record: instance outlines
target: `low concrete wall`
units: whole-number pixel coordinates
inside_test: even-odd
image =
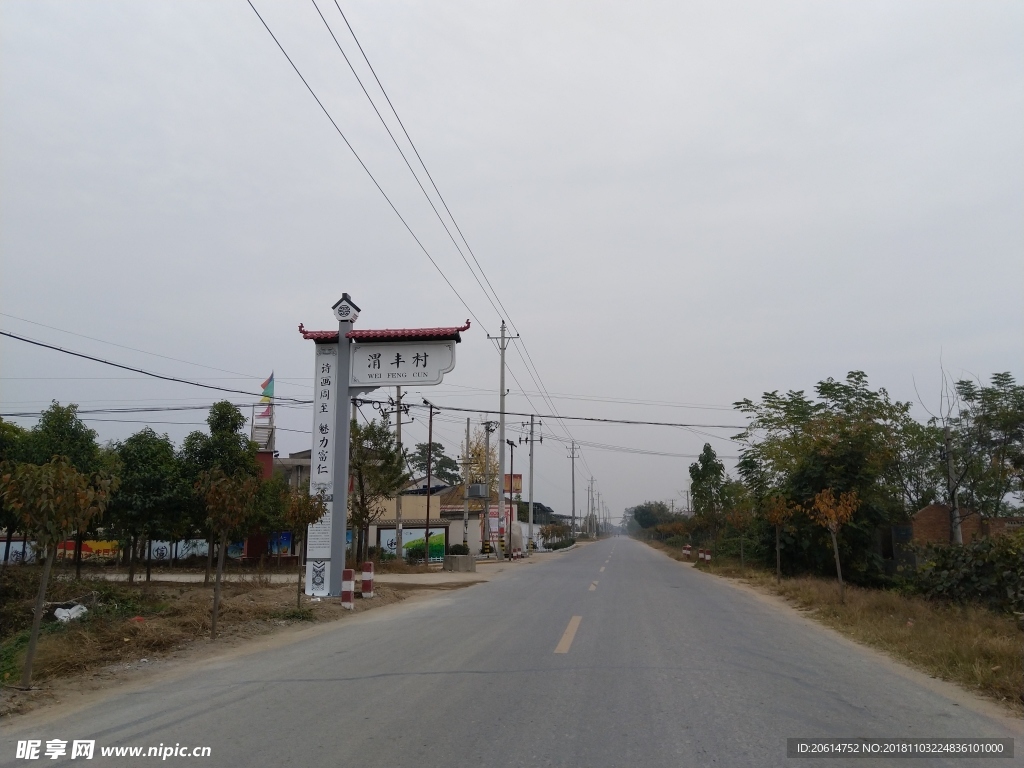
[[[443,564],[443,570],[453,572],[476,572],[476,565],[475,558],[470,555],[446,555]]]

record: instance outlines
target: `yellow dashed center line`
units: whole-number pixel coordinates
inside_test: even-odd
[[[573,616],[570,620],[567,627],[554,651],[557,654],[567,654],[570,649],[583,616]]]
[[[600,568],[600,572],[604,572],[605,570],[605,566],[603,566]]]

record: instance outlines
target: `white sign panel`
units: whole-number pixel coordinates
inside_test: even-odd
[[[315,359],[313,439],[310,470],[310,493],[315,494],[323,490],[327,500],[327,512],[321,520],[309,526],[307,537],[307,556],[309,560],[330,558],[334,485],[334,460],[335,442],[334,437],[337,388],[338,344],[317,344]]]
[[[307,595],[320,596],[329,596],[330,560],[308,560],[307,565],[305,591]]]
[[[444,374],[453,370],[455,365],[455,341],[436,341],[432,342],[360,343],[350,344],[352,357],[351,366],[350,387],[374,387],[407,385],[436,385],[442,382]]]

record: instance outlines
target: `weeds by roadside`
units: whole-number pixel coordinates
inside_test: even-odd
[[[699,563],[694,567],[714,575],[743,581],[764,592],[780,595],[818,621],[861,643],[877,648],[931,675],[997,700],[1019,714],[1023,712],[1024,668],[1022,653],[1024,637],[1014,616],[993,611],[981,606],[946,603],[894,590],[868,589],[847,585],[846,603],[840,603],[838,586],[835,580],[809,576],[785,578],[777,585],[774,572],[748,566],[743,570],[736,560],[718,558],[709,564]],[[651,546],[683,562],[688,562],[679,550],[649,541]]]
[[[44,623],[35,664],[35,680],[42,681],[68,677],[89,670],[156,657],[182,648],[209,635],[213,586],[200,583],[158,582],[131,584],[101,580],[56,579],[49,593],[51,609],[62,601],[81,600],[89,609],[84,617],[64,624],[50,618]],[[219,622],[227,639],[261,635],[287,623],[335,620],[346,613],[337,600],[309,601],[296,610],[294,584],[267,584],[262,578],[225,583]],[[40,569],[33,567],[6,568],[0,575],[0,684],[17,679],[25,652]],[[373,604],[380,605],[399,599],[394,590],[380,584]],[[357,611],[371,607],[357,600]]]

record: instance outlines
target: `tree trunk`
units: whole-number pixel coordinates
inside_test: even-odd
[[[301,554],[297,558],[299,566],[298,571],[297,594],[297,610],[301,610],[301,600],[303,583],[304,569]]]
[[[147,583],[151,581],[152,551],[152,539],[151,534],[147,536],[147,546],[146,569],[146,575],[145,579]]]
[[[172,570],[177,559],[178,553],[178,541],[176,540],[172,543],[171,556],[169,559],[169,568]]]
[[[836,532],[834,531],[830,531],[833,545],[835,560],[840,591],[840,602],[845,604],[845,589],[841,571],[841,567]]]
[[[14,533],[14,527],[12,525],[8,527],[5,543],[5,548],[3,560],[3,565],[5,568],[8,564],[12,541]]]
[[[30,688],[31,680],[32,666],[36,649],[43,612],[47,585],[54,556],[47,556],[50,552],[44,552],[45,560],[35,603],[35,607],[32,627],[21,678],[21,686],[26,689]]]
[[[219,545],[213,608],[211,623],[211,641],[216,639],[217,621],[221,592],[221,586],[224,564],[227,540],[227,533],[222,533]]]
[[[780,532],[780,526],[776,525],[775,527],[776,551],[776,567],[777,585],[781,585],[781,555]]]
[[[208,551],[206,567],[204,581],[204,585],[210,584],[211,572],[213,560],[214,544],[212,536],[207,537]]]
[[[81,574],[82,552],[83,547],[84,535],[83,533],[77,533],[75,541],[75,553],[74,557],[75,565],[75,576],[76,580],[81,580]]]
[[[129,560],[128,583],[134,583],[136,550],[136,543],[137,537],[133,536],[129,538]]]

